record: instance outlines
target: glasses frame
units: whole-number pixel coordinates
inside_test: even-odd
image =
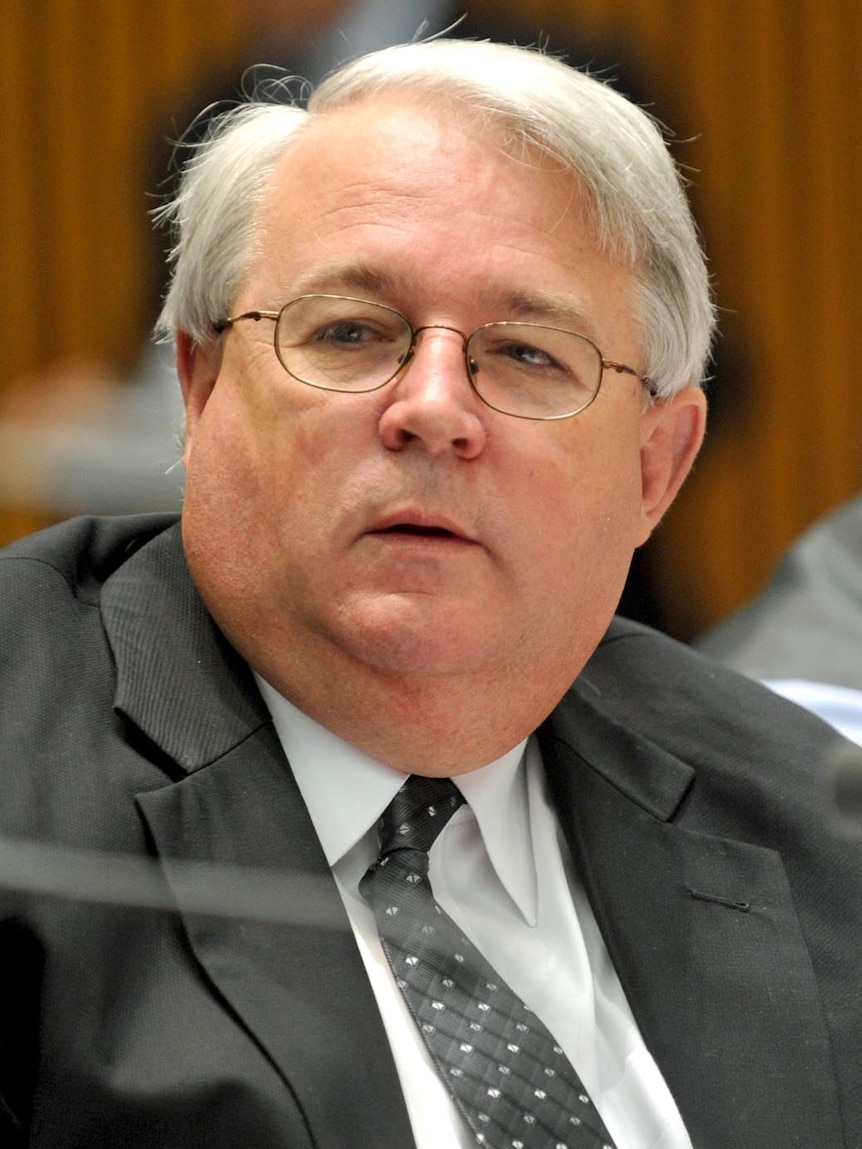
[[[214,333],[220,335],[242,321],[270,320],[274,322],[273,347],[279,362],[288,375],[305,385],[318,389],[340,394],[365,394],[382,389],[407,368],[415,355],[418,335],[427,330],[447,330],[459,335],[462,339],[467,378],[475,394],[489,408],[510,417],[538,421],[555,421],[572,418],[586,410],[595,400],[600,392],[605,369],[635,377],[646,388],[651,400],[658,398],[658,386],[653,380],[626,364],[605,358],[596,344],[581,333],[549,325],[518,321],[494,321],[480,326],[468,335],[459,329],[444,324],[432,324],[415,327],[403,313],[387,305],[357,297],[323,293],[312,293],[298,296],[284,304],[279,310],[253,310],[213,323]],[[279,323],[284,312],[293,305],[308,299],[336,299],[368,305],[387,311],[402,320],[411,334],[410,345],[392,374],[384,380],[371,386],[346,390],[310,381],[293,373],[283,360],[277,338]],[[527,327],[575,336],[590,345],[596,352],[602,369],[597,387],[588,401],[574,411],[553,415],[530,415],[513,412],[497,407],[482,394],[474,381],[480,367],[469,355],[470,343],[478,333],[490,327],[498,328],[508,326]]]

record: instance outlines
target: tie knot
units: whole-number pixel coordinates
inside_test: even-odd
[[[411,775],[387,807],[378,823],[381,858],[398,848],[410,848],[427,852],[458,807],[464,803],[464,797],[449,778],[433,778]]]

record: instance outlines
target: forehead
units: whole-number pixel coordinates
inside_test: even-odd
[[[389,96],[359,103],[313,119],[276,165],[261,212],[259,256],[252,279],[284,300],[284,292],[358,290],[390,296],[418,294],[423,290],[487,299],[488,307],[504,296],[530,297],[538,293],[565,298],[587,271],[592,280],[631,281],[629,269],[617,267],[598,247],[590,204],[574,175],[549,157],[520,143],[507,143],[501,128],[447,109]]]

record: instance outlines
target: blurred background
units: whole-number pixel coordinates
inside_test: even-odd
[[[148,339],[164,278],[148,212],[158,204],[171,159],[168,144],[206,103],[234,97],[248,65],[269,62],[314,79],[340,60],[385,43],[410,39],[424,18],[433,34],[467,12],[456,34],[544,42],[572,63],[603,71],[671,129],[708,250],[721,317],[721,335],[709,391],[714,415],[707,446],[686,489],[639,559],[625,603],[629,612],[684,638],[717,620],[760,588],[781,551],[804,526],[862,488],[862,355],[855,275],[862,258],[862,225],[855,201],[860,176],[862,7],[858,0],[506,0],[455,4],[388,0],[3,0],[0,76],[0,543],[74,513],[179,508],[182,476],[175,439],[180,405],[168,349],[153,350]]]

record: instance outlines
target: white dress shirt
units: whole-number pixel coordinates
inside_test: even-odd
[[[435,897],[518,995],[550,1028],[579,1074],[619,1149],[692,1149],[680,1116],[661,1074],[641,1038],[584,893],[576,877],[546,788],[539,750],[532,738],[490,765],[454,779],[468,803],[457,811],[430,851],[430,876]],[[258,682],[341,893],[389,1038],[418,1149],[466,1149],[476,1143],[439,1077],[393,979],[378,937],[373,913],[358,893],[358,882],[378,854],[375,823],[406,777],[361,753],[305,716],[258,676]]]

